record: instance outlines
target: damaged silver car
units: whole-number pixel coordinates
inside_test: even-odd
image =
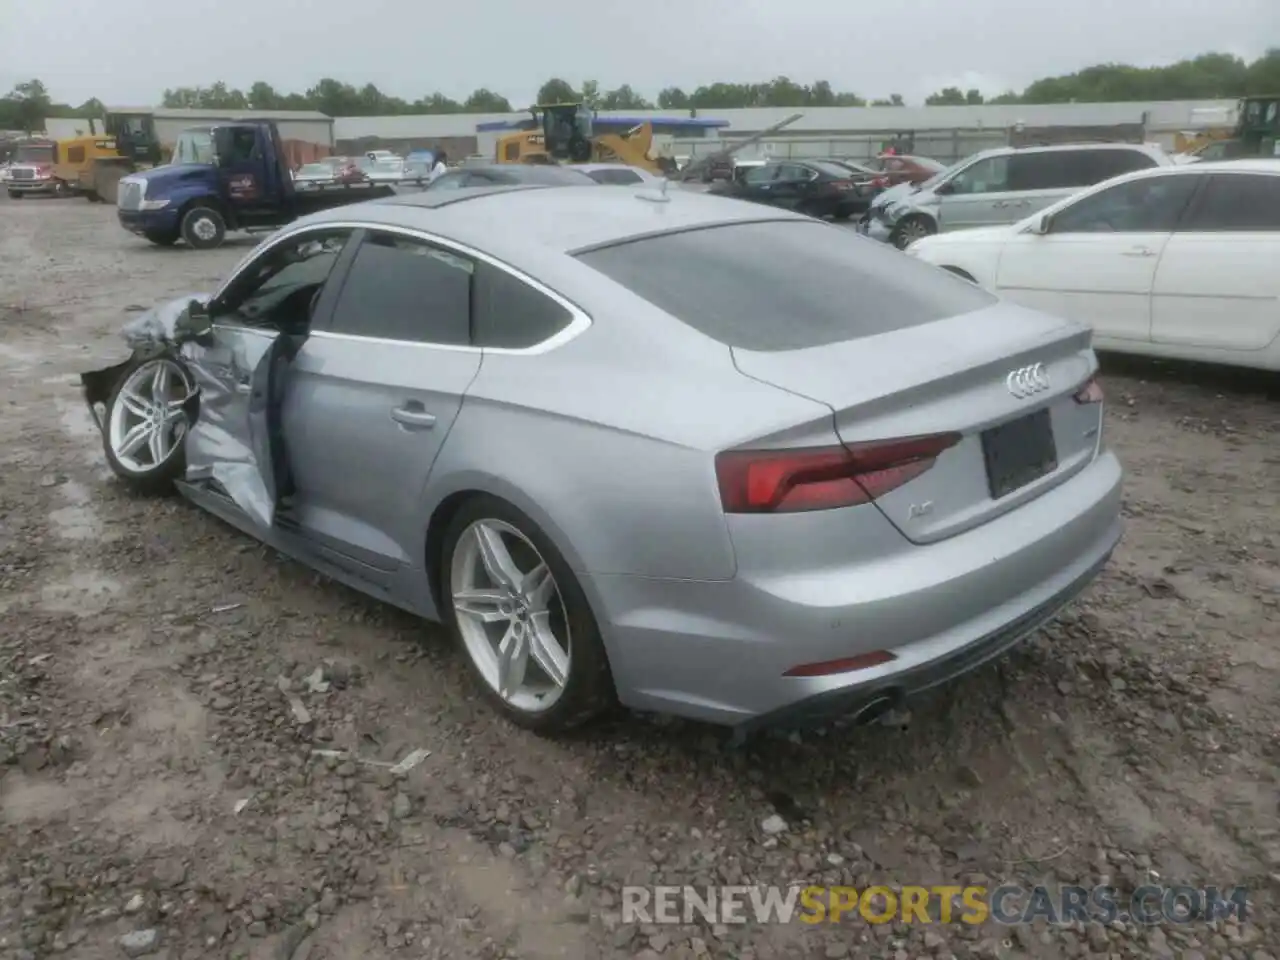
[[[974,285],[846,231],[784,210],[683,191],[518,186],[423,191],[329,211],[294,222],[252,252],[213,296],[185,296],[129,324],[130,360],[83,377],[115,473],[148,490],[175,484],[191,500],[245,532],[356,589],[448,626],[485,695],[515,723],[550,732],[582,723],[614,703],[746,728],[834,715],[865,721],[1012,648],[1089,585],[1120,540],[1121,465],[1102,443],[1103,397],[1088,328],[1001,302]]]

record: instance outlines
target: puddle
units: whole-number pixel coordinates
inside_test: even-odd
[[[122,592],[123,587],[119,582],[104,575],[88,571],[82,571],[73,574],[65,580],[48,583],[41,590],[41,605],[46,611],[56,613],[68,613],[86,616],[96,614],[106,607],[114,596]]]

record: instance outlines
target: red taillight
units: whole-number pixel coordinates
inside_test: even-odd
[[[778,451],[726,451],[716,456],[716,471],[723,507],[726,513],[780,513],[830,509],[867,503],[914,479],[932,467],[938,455],[961,440],[958,433],[945,434],[839,446]]]
[[[1080,404],[1090,404],[1103,402],[1104,398],[1104,392],[1099,382],[1095,379],[1091,379],[1084,386],[1074,394],[1074,401]]]

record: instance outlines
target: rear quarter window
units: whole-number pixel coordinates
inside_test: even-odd
[[[996,298],[968,282],[845,229],[808,221],[774,221],[728,225],[671,233],[584,251],[577,258],[701,333],[728,346],[757,351],[786,351],[869,337],[970,312],[994,304]]]

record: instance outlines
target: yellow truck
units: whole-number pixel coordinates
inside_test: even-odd
[[[46,193],[57,196],[82,195],[92,202],[116,203],[118,181],[129,173],[161,163],[161,152],[152,114],[141,112],[108,112],[102,119],[87,119],[88,132],[74,137],[61,139],[45,145],[38,160],[16,163],[11,168],[5,185],[11,198],[18,199],[29,194]]]

